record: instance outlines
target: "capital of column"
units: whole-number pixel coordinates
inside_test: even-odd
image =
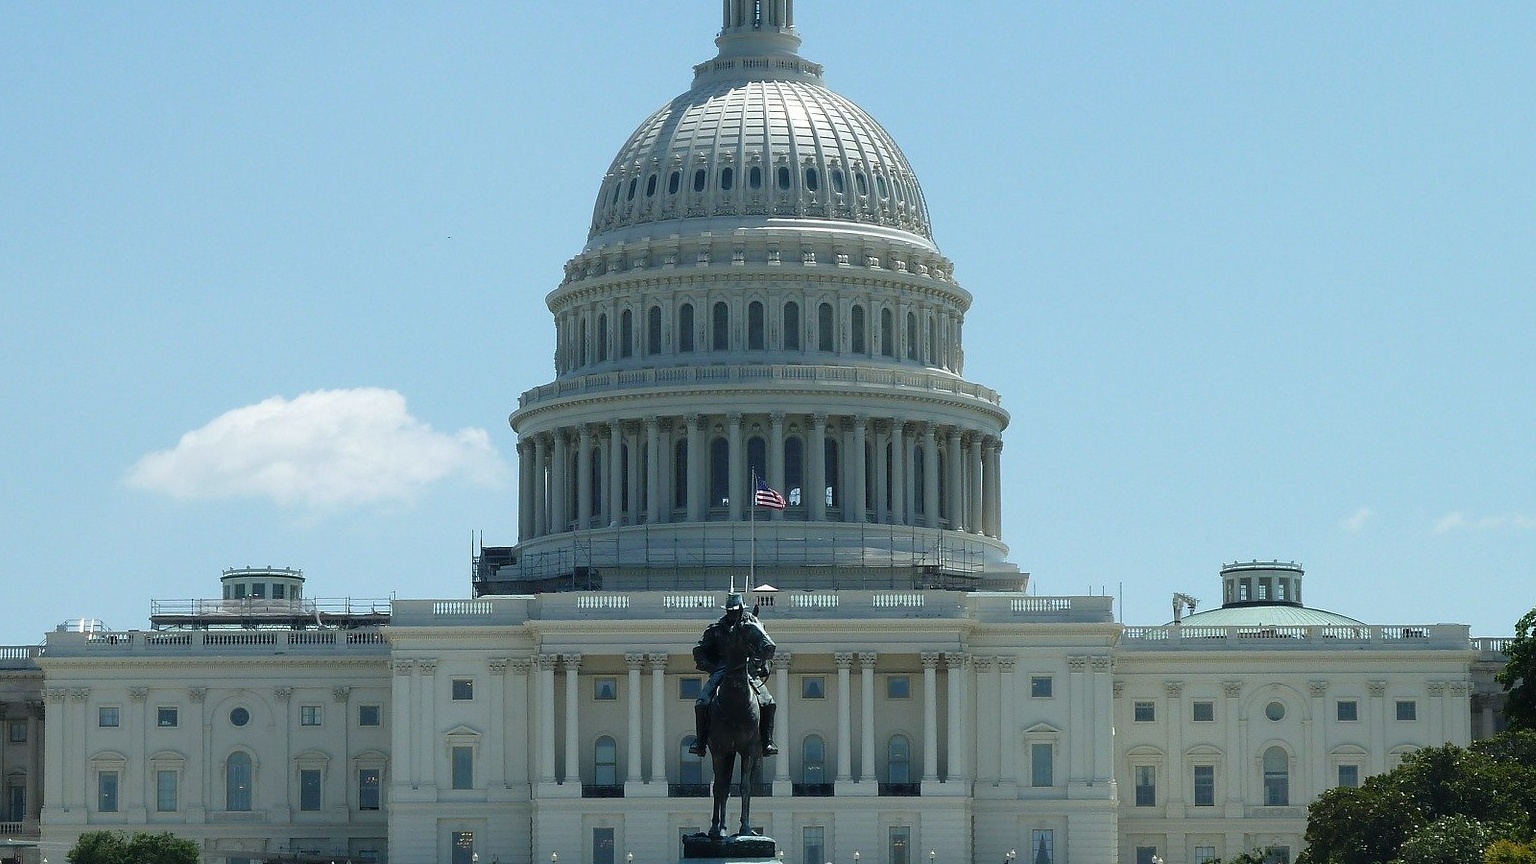
[[[651,653],[646,656],[651,669],[654,671],[660,671],[665,672],[668,659],[667,653]]]
[[[645,665],[646,657],[645,653],[625,653],[624,658],[628,670],[633,671],[642,671]]]
[[[850,668],[854,658],[854,654],[850,652],[838,652],[833,654],[834,662],[838,669],[846,669]]]
[[[1367,682],[1368,692],[1370,696],[1379,698],[1385,696],[1387,684],[1386,680],[1372,680]]]
[[[579,670],[583,655],[578,653],[561,655],[563,664],[567,671],[575,671]]]
[[[190,700],[195,703],[202,703],[206,697],[207,691],[207,687],[197,686],[187,688],[187,692]]]
[[[659,425],[659,419],[655,416],[646,416],[642,422],[644,428],[648,435],[655,432]]]
[[[996,658],[999,667],[999,671],[1006,674],[1012,673],[1015,669],[1018,657],[1014,656],[1000,656]]]
[[[1222,685],[1224,696],[1228,698],[1240,698],[1243,686],[1243,682],[1239,681],[1223,681]]]
[[[291,699],[293,688],[288,686],[273,688],[273,695],[279,702],[285,702]]]
[[[1112,694],[1114,698],[1118,698],[1122,697],[1124,689],[1124,682],[1120,680],[1116,680],[1112,682]]]
[[[538,667],[541,671],[554,671],[558,664],[559,658],[559,654],[539,654],[536,659]]]
[[[533,664],[532,658],[513,658],[508,661],[512,670],[516,674],[526,674],[531,671]]]
[[[924,669],[937,669],[941,658],[941,654],[937,652],[920,652],[920,661]]]
[[[1430,681],[1428,684],[1428,692],[1431,697],[1443,697],[1445,692],[1446,682],[1442,681]]]
[[[862,669],[874,670],[878,654],[874,652],[859,652],[858,659]]]
[[[971,661],[973,666],[978,673],[986,673],[990,671],[995,658],[990,656],[972,656]]]
[[[951,670],[962,670],[969,664],[969,658],[966,654],[958,652],[945,652],[944,657],[946,667]]]
[[[742,423],[743,413],[738,411],[728,412],[727,417],[728,423],[733,426],[738,426]]]
[[[784,411],[775,411],[770,413],[770,421],[774,424],[782,425],[787,417]]]
[[[491,658],[487,660],[487,668],[491,675],[496,676],[505,675],[509,664],[509,658]]]
[[[792,659],[792,652],[786,651],[775,651],[772,662],[776,669],[789,670]]]
[[[411,674],[415,666],[414,660],[405,659],[393,661],[393,671],[395,675],[402,675],[407,676]]]
[[[824,430],[828,422],[828,413],[817,413],[812,415],[813,424],[816,428]]]
[[[417,665],[423,675],[434,675],[438,664],[437,659],[426,659],[424,660],[419,660]]]
[[[700,432],[706,431],[709,420],[709,416],[705,414],[697,414],[690,417],[692,426]]]
[[[868,425],[869,419],[866,415],[856,415],[853,419],[853,425],[855,433],[861,435],[866,433]]]
[[[1070,673],[1081,673],[1086,671],[1088,658],[1083,655],[1074,655],[1068,657],[1068,668]]]
[[[345,703],[349,698],[352,691],[352,686],[341,685],[332,688],[333,701]]]
[[[1324,680],[1312,680],[1308,682],[1309,694],[1314,698],[1321,698],[1325,696],[1328,688],[1328,681]]]
[[[1093,656],[1091,659],[1095,673],[1109,673],[1112,669],[1112,658],[1108,656]]]
[[[148,692],[148,688],[144,687],[131,687],[128,691],[130,700],[134,702],[142,702],[146,700]]]
[[[1164,685],[1166,696],[1173,699],[1181,697],[1184,686],[1183,681],[1165,681]]]

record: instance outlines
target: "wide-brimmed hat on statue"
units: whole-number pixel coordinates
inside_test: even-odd
[[[723,608],[728,611],[734,609],[740,609],[744,608],[744,601],[742,593],[730,593],[727,597],[725,604]]]

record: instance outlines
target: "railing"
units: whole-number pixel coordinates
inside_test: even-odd
[[[1507,652],[1509,646],[1514,640],[1509,637],[1478,637],[1473,639],[1473,645],[1480,652],[1486,654],[1503,654]]]
[[[1035,613],[1068,611],[1072,610],[1072,597],[1036,597],[1031,596],[1011,599],[1010,608],[1013,613]]]
[[[432,606],[432,614],[439,617],[452,616],[482,616],[492,614],[495,610],[493,602],[486,600],[449,600],[434,602]]]
[[[839,604],[839,595],[832,593],[815,593],[805,594],[797,593],[790,595],[790,606],[796,608],[836,608]]]
[[[1125,627],[1122,632],[1122,644],[1128,647],[1155,647],[1161,649],[1214,647],[1236,644],[1281,647],[1361,645],[1372,646],[1453,648],[1473,647],[1465,625],[1333,625],[1213,626],[1167,625],[1155,627]]]
[[[624,798],[625,786],[621,784],[612,785],[608,784],[585,784],[581,786],[583,798]]]
[[[709,783],[668,783],[668,797],[693,797],[704,798],[709,797],[711,788]]]
[[[7,660],[30,660],[35,659],[43,654],[43,646],[35,645],[25,645],[23,646],[0,646],[0,661]]]
[[[893,797],[916,797],[921,795],[921,783],[882,783],[878,783],[878,795]]]
[[[877,593],[872,596],[872,605],[878,608],[901,607],[924,607],[925,597],[920,593]]]
[[[392,601],[388,598],[303,598],[296,600],[245,597],[219,599],[151,600],[151,616],[175,616],[208,617],[239,615],[252,616],[275,615],[386,615],[390,613]]]
[[[48,634],[50,653],[57,655],[68,655],[76,652],[103,653],[163,653],[205,649],[218,651],[260,649],[271,651],[290,648],[299,651],[326,651],[387,649],[387,642],[381,630],[362,629],[358,630],[228,630],[99,632],[87,633],[56,632]]]
[[[628,609],[630,599],[627,595],[612,594],[582,594],[577,597],[577,608],[606,609]]]

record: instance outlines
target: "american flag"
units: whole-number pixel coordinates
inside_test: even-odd
[[[758,478],[756,482],[755,505],[778,510],[786,509],[787,503],[784,496],[767,485],[764,480]]]

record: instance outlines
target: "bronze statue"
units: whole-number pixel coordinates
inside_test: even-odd
[[[698,669],[711,672],[696,703],[697,739],[690,752],[703,756],[706,746],[712,757],[714,772],[713,795],[714,801],[710,837],[720,837],[725,824],[725,801],[729,794],[737,755],[741,757],[742,816],[739,835],[751,835],[749,819],[752,782],[764,757],[779,752],[773,742],[773,718],[776,706],[762,683],[776,647],[755,615],[745,612],[741,593],[730,593],[727,600],[724,615],[705,630],[693,652]]]

